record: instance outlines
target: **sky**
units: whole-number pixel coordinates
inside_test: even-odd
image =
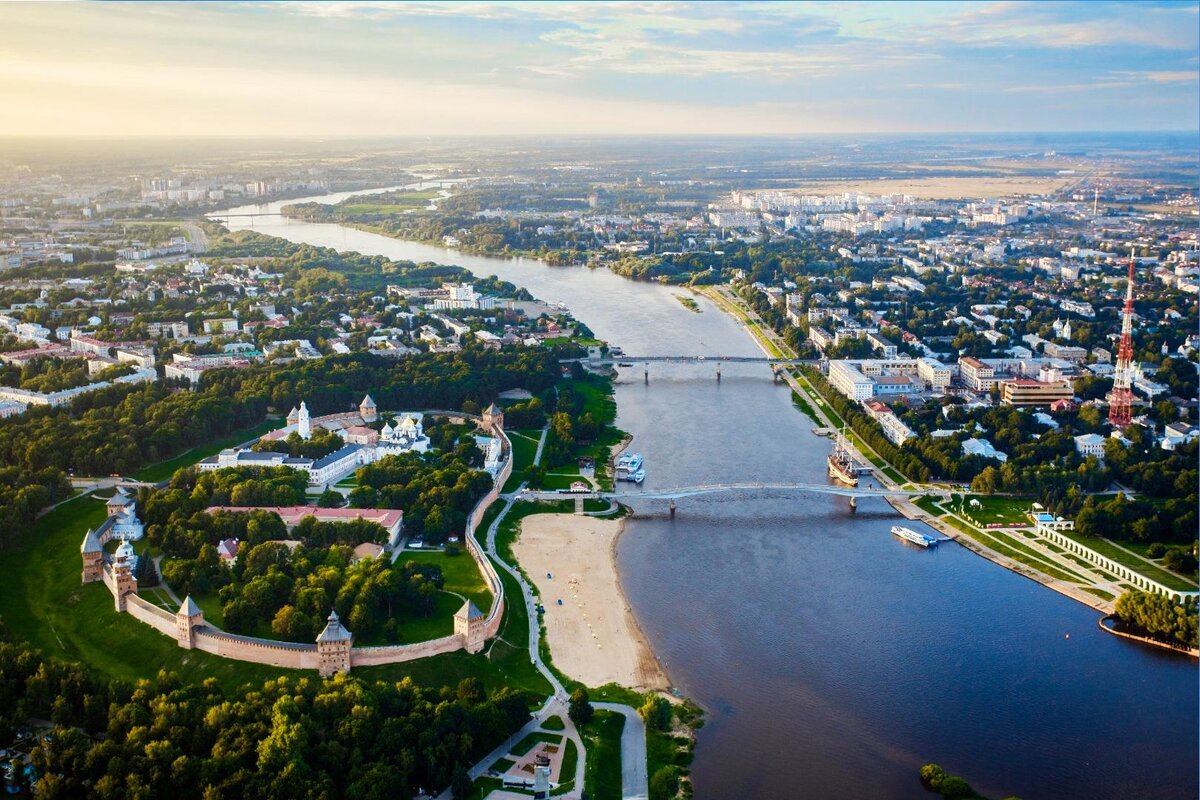
[[[1192,2],[711,3],[707,2],[517,3],[355,2],[233,3],[0,3],[0,136],[421,136],[455,134],[780,134],[1041,131],[1200,131],[1200,0]]]

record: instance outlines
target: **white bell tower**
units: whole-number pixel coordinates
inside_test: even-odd
[[[298,413],[297,430],[301,438],[306,440],[311,438],[311,423],[309,413],[305,403],[301,402]]]

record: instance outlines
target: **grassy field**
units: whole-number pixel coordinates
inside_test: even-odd
[[[182,650],[174,641],[128,615],[115,613],[111,594],[101,582],[80,585],[79,545],[88,527],[96,527],[105,517],[104,503],[86,496],[66,503],[38,520],[30,531],[5,547],[5,563],[19,565],[0,585],[0,616],[14,636],[27,641],[52,657],[81,661],[104,675],[129,680],[153,677],[161,668],[173,671],[186,681],[197,681],[211,677],[228,686],[261,682],[287,671],[243,662],[227,660],[201,652]]]
[[[194,464],[204,458],[217,454],[222,450],[258,437],[280,426],[280,420],[266,420],[261,424],[241,430],[201,446],[193,448],[173,458],[150,465],[136,472],[132,477],[141,481],[156,482],[169,479],[179,469]]]
[[[961,531],[971,538],[995,551],[1031,568],[1063,581],[1080,584],[1091,583],[1086,578],[1049,561],[1026,545],[1018,542],[1005,534],[994,531],[983,532],[976,529],[952,516],[943,516],[942,521]]]
[[[502,488],[502,492],[510,492],[515,490],[525,478],[525,470],[532,465],[541,431],[513,431],[508,433],[512,447],[513,461],[513,472]]]
[[[335,206],[338,212],[346,216],[387,215],[407,212],[416,209],[424,209],[431,200],[436,200],[440,198],[439,192],[435,190],[425,190],[399,193],[372,197],[372,202],[356,202]]]
[[[555,715],[548,718],[544,721],[541,727],[546,730],[560,731],[565,729],[565,721],[559,716]]]
[[[1100,555],[1110,559],[1150,579],[1158,582],[1169,588],[1185,591],[1195,591],[1197,584],[1177,574],[1147,562],[1104,538],[1081,536],[1072,531],[1060,531],[1061,534],[1077,542]]]
[[[125,614],[116,614],[110,592],[100,583],[80,585],[79,545],[87,528],[99,525],[106,515],[103,501],[80,496],[43,516],[27,533],[4,547],[4,563],[21,565],[0,586],[0,617],[13,635],[34,645],[50,656],[79,661],[108,676],[128,680],[154,677],[161,668],[174,672],[184,681],[198,682],[211,677],[227,687],[255,684],[286,674],[303,675],[311,674],[220,658],[203,652],[182,650],[174,641]],[[544,696],[550,688],[528,659],[528,622],[523,603],[510,605],[500,635],[480,656],[458,652],[417,661],[355,670],[354,675],[365,680],[395,681],[407,677],[424,686],[454,686],[464,678],[477,677],[488,691],[510,686]],[[443,594],[445,608],[438,607],[442,617],[430,623],[446,627],[423,631],[411,622],[402,626],[405,638],[411,633],[414,639],[452,631],[451,616],[463,602],[451,594]],[[199,599],[207,617],[219,625],[221,611],[215,595]],[[520,597],[516,581],[501,572],[509,596]],[[455,566],[457,585],[471,585]],[[473,568],[475,563],[465,554],[459,557]]]
[[[397,567],[410,561],[422,564],[433,564],[441,568],[445,581],[444,590],[471,599],[477,607],[486,612],[491,605],[492,597],[475,561],[465,551],[450,557],[439,551],[406,551],[397,558]],[[459,607],[463,601],[459,600]]]
[[[565,793],[574,787],[574,777],[576,772],[578,759],[578,750],[574,740],[568,739],[565,742],[563,756],[559,773],[559,785],[551,794],[558,794]]]
[[[1030,522],[1027,513],[1035,499],[1031,498],[1016,498],[975,495],[966,495],[961,498],[962,504],[961,508],[975,520],[983,525],[998,523],[1010,525]],[[974,507],[970,504],[972,500],[978,501],[980,507]]]
[[[622,796],[622,781],[620,739],[625,723],[624,715],[604,710],[597,710],[593,718],[580,732],[585,744],[587,755],[585,767],[585,785],[588,796],[597,800],[620,800]]]
[[[819,419],[814,410],[803,396],[794,391],[792,393],[793,405],[808,417],[816,427],[821,427],[823,424]]]

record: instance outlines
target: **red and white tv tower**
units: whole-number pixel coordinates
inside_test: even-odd
[[[1114,376],[1114,385],[1109,397],[1109,412],[1108,421],[1117,429],[1122,429],[1131,424],[1132,413],[1133,350],[1132,345],[1134,273],[1134,259],[1132,251],[1129,264],[1127,291],[1122,318],[1122,330]]]

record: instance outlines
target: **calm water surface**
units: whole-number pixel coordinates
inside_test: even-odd
[[[662,502],[640,502],[619,548],[619,569],[632,607],[674,683],[708,710],[693,772],[698,800],[733,798],[928,798],[915,777],[920,765],[934,760],[993,797],[1189,800],[1197,796],[1197,668],[1186,658],[1146,650],[1096,630],[1097,613],[950,543],[930,552],[902,543],[888,532],[898,518],[883,501],[863,500],[855,517],[841,498],[763,493],[684,499],[673,522]],[[822,482],[828,444],[792,406],[788,389],[773,385],[766,366],[725,364],[719,385],[712,365],[654,366],[646,386],[640,368],[625,371],[617,382],[618,424],[635,436],[634,448],[647,458],[647,488],[736,481]],[[329,225],[264,218],[230,220],[232,225],[300,242],[398,259],[456,264],[524,286],[542,300],[565,303],[599,335],[633,355],[684,353],[760,354],[747,334],[703,299],[699,315],[686,310],[673,295],[686,291],[628,281],[605,271],[549,267],[537,260],[481,257]],[[232,211],[278,210],[279,203]]]

